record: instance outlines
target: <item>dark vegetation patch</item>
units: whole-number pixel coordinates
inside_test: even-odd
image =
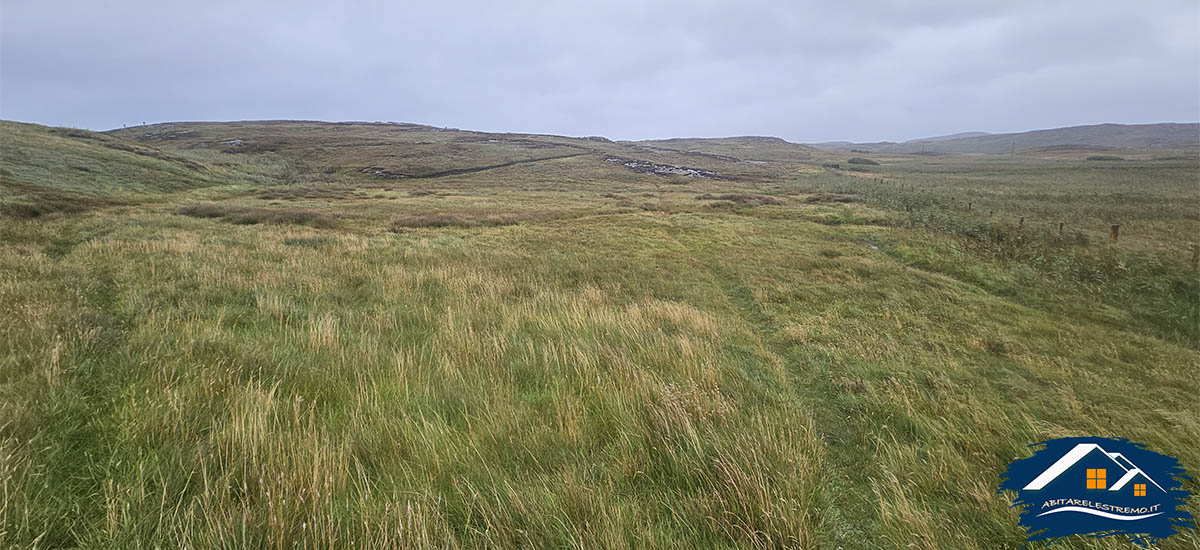
[[[842,203],[846,203],[861,202],[861,198],[850,194],[822,192],[818,192],[808,196],[804,200],[808,203],[819,203],[823,202]]]
[[[1120,161],[1125,160],[1124,158],[1119,156],[1113,155],[1091,155],[1085,158],[1089,161]]]
[[[528,211],[526,212],[437,212],[402,215],[394,219],[389,227],[390,231],[399,233],[409,229],[459,227],[493,227],[515,225],[523,223],[548,221],[572,216],[572,214],[561,212],[539,211]]]
[[[413,197],[433,195],[435,192],[430,190],[424,189],[413,190],[408,192],[408,195]]]
[[[289,246],[304,247],[318,249],[323,247],[333,242],[333,239],[325,236],[318,236],[316,237],[291,237],[283,239],[283,244]]]
[[[0,184],[0,193],[11,191],[20,194],[27,194],[28,198],[19,201],[0,205],[0,215],[21,218],[34,218],[53,213],[79,213],[95,208],[111,206],[127,206],[135,203],[115,199],[93,197],[26,184],[17,183],[10,180],[2,180]]]
[[[429,213],[423,214],[406,215],[394,219],[390,227],[391,232],[401,232],[406,229],[421,228],[467,227],[491,227],[517,224],[528,219],[514,214],[492,214],[477,216],[466,214]]]
[[[343,199],[366,198],[367,194],[352,187],[338,186],[281,186],[269,188],[259,193],[257,197],[264,200],[289,200],[312,199],[331,199],[336,200]]]
[[[868,158],[862,157],[852,157],[847,160],[848,164],[869,165],[877,166],[881,164],[874,160]]]
[[[326,214],[309,210],[293,209],[256,208],[213,204],[202,204],[189,206],[180,209],[176,212],[182,215],[199,218],[220,219],[238,225],[271,224],[279,224],[302,225],[321,228],[328,228],[337,226],[337,220]]]
[[[754,207],[758,206],[773,205],[783,205],[783,201],[777,198],[766,195],[747,193],[730,193],[717,195],[705,193],[696,197],[696,200],[719,201],[726,201],[737,205]]]
[[[0,215],[8,216],[18,218],[36,218],[48,214],[56,212],[69,213],[74,213],[81,212],[88,209],[88,207],[74,202],[56,202],[40,201],[36,203],[19,203],[0,205]]]

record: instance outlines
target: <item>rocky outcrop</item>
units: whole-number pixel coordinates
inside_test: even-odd
[[[671,175],[716,179],[725,179],[722,175],[714,171],[655,163],[648,161],[615,157],[606,157],[605,162],[620,164],[631,170],[641,173],[666,176]]]

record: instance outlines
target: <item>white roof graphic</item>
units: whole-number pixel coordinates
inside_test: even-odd
[[[1118,491],[1139,475],[1164,492],[1167,492],[1161,486],[1120,453],[1109,453],[1095,443],[1079,443],[1023,488],[1023,490],[1040,490],[1093,451],[1098,450],[1113,462],[1123,473],[1122,477],[1107,490],[1111,491]]]

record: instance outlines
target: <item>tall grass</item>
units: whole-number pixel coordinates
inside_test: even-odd
[[[101,239],[81,242],[53,257],[42,252],[58,234],[110,223],[103,215],[65,223],[6,221],[0,302],[23,321],[2,325],[4,544],[17,547],[256,546],[278,547],[699,546],[788,547],[989,547],[1017,542],[1015,516],[990,488],[996,473],[1028,443],[1055,434],[1120,433],[1191,461],[1199,457],[1184,443],[1200,429],[1188,411],[1196,384],[1185,374],[1197,355],[1156,341],[1023,308],[945,279],[912,273],[859,241],[886,238],[893,230],[826,226],[721,213],[635,214],[438,234],[363,235],[274,226],[235,226],[163,213],[139,215]],[[1137,399],[1116,400],[1091,378],[1100,374],[1144,390]],[[320,237],[318,249],[286,244]]]
[[[1140,202],[1160,205],[1162,219],[1140,220],[1135,209],[1104,220],[1096,220],[1086,213],[1091,209],[1063,204],[1058,211],[1048,211],[1047,203],[1027,208],[1019,201],[1006,201],[1007,193],[992,190],[993,197],[979,196],[973,186],[946,184],[937,179],[927,180],[920,173],[887,180],[843,176],[805,181],[801,188],[858,195],[894,213],[890,222],[929,231],[935,247],[898,246],[892,249],[898,258],[922,268],[947,273],[1027,303],[1106,322],[1200,348],[1200,277],[1190,260],[1192,245],[1180,231],[1173,232],[1167,241],[1148,241],[1144,235],[1130,239],[1129,235],[1167,220],[1176,228],[1196,225],[1184,212],[1177,221],[1169,218],[1179,200],[1199,204],[1196,197],[1187,195],[1188,183],[1144,189]],[[988,259],[997,263],[1008,276],[997,276],[996,271],[974,272],[964,268],[963,257]],[[1124,242],[1110,243],[1105,221],[1125,220]],[[1100,206],[1112,199],[1096,199],[1095,209],[1116,207]]]
[[[970,173],[1000,182],[984,193],[944,167],[885,166],[891,177],[939,188],[937,196],[840,176],[810,175],[778,183],[697,181],[668,187],[615,170],[594,178],[584,157],[417,182],[391,181],[364,195],[318,165],[295,168],[302,185],[261,189],[254,178],[277,182],[271,155],[197,152],[192,159],[228,170],[231,183],[142,196],[137,204],[32,218],[0,217],[0,548],[495,548],[1006,548],[1024,542],[1010,499],[995,492],[999,474],[1033,442],[1065,435],[1122,436],[1199,465],[1198,352],[1181,331],[1192,290],[1174,288],[1185,272],[1165,255],[1193,221],[1167,202],[1191,200],[1168,183],[1149,181],[1146,201],[1099,200],[1077,187],[1052,201],[1031,197],[1054,187],[1020,183],[1031,167],[978,165]],[[1062,215],[1072,227],[1086,227],[1097,209],[1125,212],[1136,226],[1129,241],[1110,247],[1087,229],[1063,238],[962,213],[950,204],[968,199],[1007,219],[1027,207]],[[229,224],[234,217],[294,210],[336,219],[337,225],[283,223]],[[258,177],[219,163],[226,155],[262,163]],[[1115,540],[1069,540],[1070,548],[1119,548]],[[1194,533],[1172,539],[1177,548],[1197,547]],[[1076,166],[1062,174],[1069,182],[1093,172]],[[455,223],[427,223],[421,216],[445,217]]]

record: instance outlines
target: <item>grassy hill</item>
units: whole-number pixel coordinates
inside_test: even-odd
[[[297,176],[326,181],[358,181],[364,173],[384,179],[432,178],[497,169],[520,164],[575,158],[574,164],[584,171],[602,170],[606,160],[613,157],[687,168],[697,164],[731,177],[758,178],[780,172],[743,160],[747,153],[767,151],[743,148],[729,155],[704,154],[704,145],[693,151],[683,147],[652,146],[648,143],[616,143],[602,139],[541,135],[477,132],[398,123],[337,123],[294,121],[266,121],[237,123],[175,123],[112,131],[112,136],[186,155],[218,152],[235,155],[272,154],[292,160]],[[773,158],[783,170],[811,156],[809,148],[787,143],[783,148],[772,147]],[[726,151],[731,143],[723,140],[698,140],[713,145],[715,152]]]
[[[63,128],[50,128],[28,124],[0,121],[0,191],[0,212],[31,216],[58,210],[77,211],[97,204],[117,204],[133,196],[207,186],[219,182],[223,174],[200,162],[150,147],[128,142],[102,133]]]
[[[854,149],[882,153],[964,153],[1001,154],[1018,151],[1064,145],[1105,148],[1171,150],[1200,150],[1200,124],[1193,123],[1130,124],[1103,124],[1060,128],[1017,133],[969,135],[964,137],[948,136],[908,141],[901,143],[857,143],[835,142],[815,145],[829,150],[848,151]]]
[[[58,204],[37,216],[16,207],[0,215],[0,548],[241,547],[402,548],[1010,548],[1024,543],[1010,495],[996,494],[999,474],[1032,443],[1069,434],[1125,437],[1199,467],[1200,289],[1189,246],[1199,232],[1196,158],[1095,162],[1077,159],[875,155],[879,165],[841,165],[848,156],[763,138],[621,142],[557,136],[483,133],[400,124],[246,122],[155,125],[100,134],[4,123],[1,199],[7,204]],[[1112,539],[1079,539],[1066,548],[1128,548]],[[1166,548],[1196,548],[1195,533],[1174,538]],[[1109,227],[1120,223],[1120,242],[1108,242]]]

